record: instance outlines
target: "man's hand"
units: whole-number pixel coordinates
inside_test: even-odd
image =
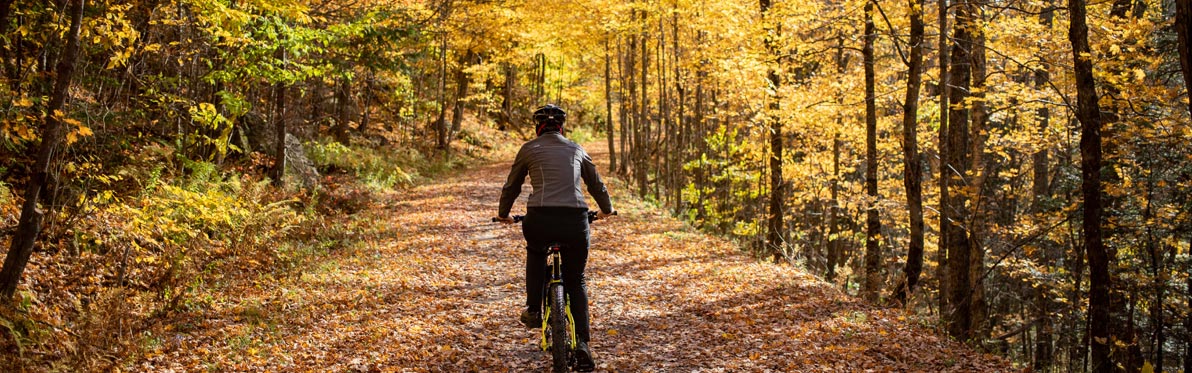
[[[492,220],[500,222],[504,224],[514,224],[515,222],[513,218],[511,217],[496,217]]]
[[[607,218],[611,216],[615,216],[617,214],[615,210],[614,212],[610,213],[598,212],[596,216],[597,220],[603,219]]]

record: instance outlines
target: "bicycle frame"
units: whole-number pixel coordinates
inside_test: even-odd
[[[570,300],[566,290],[566,285],[563,280],[560,247],[558,242],[549,244],[548,263],[549,276],[543,284],[542,319],[540,348],[544,351],[551,351],[554,359],[554,368],[556,372],[567,371],[565,364],[574,368],[576,364],[575,350],[579,344],[577,340],[575,319],[570,308]],[[551,301],[557,297],[562,299],[562,311],[566,317],[565,337],[551,334],[552,326],[551,319],[553,308],[558,305]],[[588,215],[589,223],[598,219],[600,214],[589,210]],[[511,216],[513,223],[519,223],[524,220],[524,216]],[[565,344],[561,352],[555,344],[554,337],[560,337],[559,344]],[[503,218],[491,218],[495,223]],[[593,368],[585,365],[584,369]],[[560,327],[555,322],[554,327]],[[617,215],[615,211],[610,215]]]

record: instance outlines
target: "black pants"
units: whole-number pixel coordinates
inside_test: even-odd
[[[551,243],[558,243],[560,247],[562,274],[570,302],[570,309],[575,322],[577,341],[586,342],[590,341],[588,303],[584,273],[589,247],[589,229],[586,209],[578,208],[548,207],[534,207],[528,209],[523,225],[523,233],[527,242],[526,279],[527,309],[541,311],[544,284],[548,279],[547,266],[548,248]]]

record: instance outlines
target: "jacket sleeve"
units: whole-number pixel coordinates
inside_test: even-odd
[[[509,216],[513,204],[520,193],[528,172],[528,156],[526,148],[523,146],[516,156],[509,175],[502,191],[499,203],[498,217],[504,218]]]
[[[609,195],[605,185],[602,181],[596,166],[593,162],[591,157],[585,151],[581,149],[582,154],[581,167],[581,176],[587,186],[587,190],[594,198],[601,211],[605,213],[613,213],[613,209]]]

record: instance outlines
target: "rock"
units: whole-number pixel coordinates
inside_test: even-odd
[[[287,133],[285,137],[286,147],[286,158],[287,172],[291,172],[297,175],[301,181],[304,188],[309,190],[313,190],[319,187],[319,175],[315,165],[305,154],[304,149],[300,141],[294,135]]]

